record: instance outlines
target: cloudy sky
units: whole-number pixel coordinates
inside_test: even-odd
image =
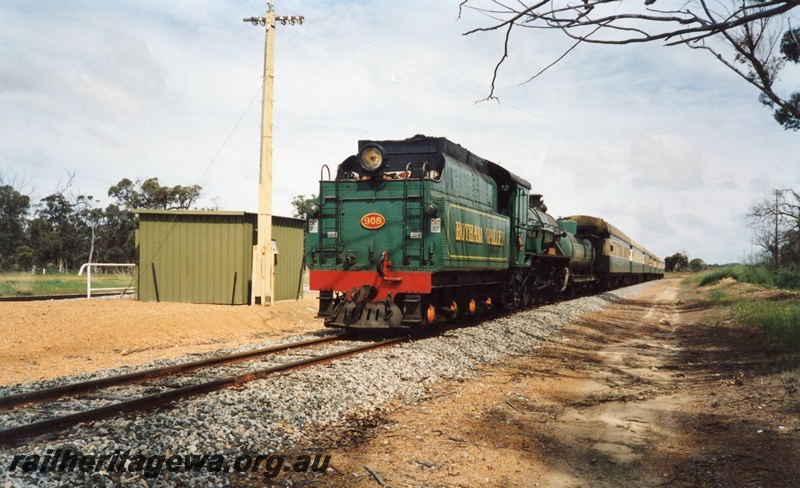
[[[744,215],[749,206],[771,196],[772,188],[800,188],[800,133],[784,131],[758,101],[758,92],[704,52],[655,45],[623,47],[583,46],[534,82],[522,83],[558,57],[570,44],[558,35],[520,31],[512,40],[509,60],[502,66],[496,92],[501,101],[475,103],[488,94],[492,71],[502,51],[502,39],[498,34],[462,34],[489,21],[473,13],[458,19],[458,0],[414,0],[401,2],[284,0],[275,3],[278,15],[304,15],[303,25],[279,25],[276,30],[274,129],[274,214],[290,216],[293,195],[317,193],[321,165],[334,166],[356,151],[358,139],[402,139],[417,134],[445,136],[481,156],[501,164],[532,183],[556,217],[577,214],[600,215],[662,257],[683,250],[712,264],[740,261],[755,251]],[[199,184],[205,189],[201,206],[256,212],[264,30],[241,19],[264,14],[267,6],[260,0],[161,2],[140,0],[123,2],[10,0],[0,5],[0,176],[29,184],[26,189],[35,201],[57,190],[74,173],[74,191],[111,203],[106,190],[121,179],[156,178],[164,185]],[[800,89],[800,70],[790,67],[783,71],[782,87]]]

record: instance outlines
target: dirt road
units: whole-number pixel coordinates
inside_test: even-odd
[[[797,486],[800,482],[798,375],[778,370],[780,351],[762,341],[758,332],[744,327],[702,301],[701,292],[676,280],[662,280],[634,300],[619,302],[561,330],[536,355],[512,359],[506,364],[484,368],[474,380],[439,385],[426,400],[412,405],[399,404],[383,417],[363,419],[322,434],[315,446],[332,455],[331,468],[322,479],[296,478],[295,482],[343,486],[511,486],[574,487]]]

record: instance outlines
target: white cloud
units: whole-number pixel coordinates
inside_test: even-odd
[[[487,95],[494,66],[502,52],[502,33],[461,34],[486,20],[467,12],[460,21],[456,2],[279,2],[278,13],[305,15],[304,25],[278,26],[276,33],[274,127],[274,212],[289,215],[292,195],[316,193],[322,163],[334,167],[356,149],[356,140],[404,138],[419,133],[446,137],[530,180],[555,215],[592,214],[609,220],[656,253],[671,254],[682,249],[711,263],[737,260],[749,246],[750,233],[740,216],[771,187],[800,186],[800,145],[797,133],[785,133],[757,101],[757,92],[704,53],[655,45],[622,47],[582,46],[534,82],[518,85],[557,58],[570,43],[564,38],[525,32],[511,40],[511,57],[501,66],[497,86],[500,102],[474,103]],[[227,210],[256,210],[264,29],[242,22],[242,18],[262,14],[261,6],[246,1],[230,2],[90,4],[60,4],[58,21],[41,25],[41,13],[49,4],[35,1],[0,6],[4,29],[0,36],[0,170],[25,174],[35,182],[38,199],[53,191],[67,171],[75,172],[82,191],[107,200],[106,190],[121,179],[158,176],[163,184],[203,184],[207,201],[217,196]],[[782,82],[797,89],[800,74],[789,70]]]

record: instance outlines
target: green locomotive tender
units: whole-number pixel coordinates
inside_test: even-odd
[[[663,276],[663,262],[604,221],[589,216],[558,220],[548,215],[540,194],[530,194],[531,185],[526,180],[444,138],[417,136],[401,141],[359,141],[358,153],[339,164],[334,180],[325,165],[318,198],[307,202],[306,264],[310,270],[310,287],[320,291],[319,317],[324,317],[326,326],[362,328],[408,327],[483,312],[493,307],[528,307],[541,300],[549,300],[572,289],[610,287]]]

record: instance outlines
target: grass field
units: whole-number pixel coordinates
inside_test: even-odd
[[[742,322],[756,325],[761,328],[769,339],[774,342],[782,345],[792,352],[796,353],[800,352],[800,303],[794,300],[767,301],[763,300],[744,300],[736,303],[734,308],[737,318]]]
[[[775,288],[789,290],[800,290],[800,271],[789,269],[783,269],[777,272],[760,266],[734,265],[715,269],[689,277],[701,286],[712,285],[718,283],[721,279],[729,277],[735,278],[737,281],[750,283],[769,288]]]
[[[715,305],[730,307],[737,321],[758,327],[770,341],[781,346],[786,352],[783,365],[790,368],[800,368],[800,300],[791,296],[778,296],[773,299],[753,299],[746,297],[733,297],[720,290],[711,290],[708,297]],[[724,278],[731,277],[741,282],[746,282],[766,288],[793,290],[800,290],[800,272],[786,270],[776,273],[763,267],[738,265],[710,271],[688,278],[702,287],[715,284]]]
[[[68,274],[54,273],[45,275],[25,273],[0,273],[0,296],[40,296],[67,294],[77,294],[86,293],[86,276],[79,276],[75,274]],[[92,274],[92,288],[133,287],[133,275],[121,274]]]

